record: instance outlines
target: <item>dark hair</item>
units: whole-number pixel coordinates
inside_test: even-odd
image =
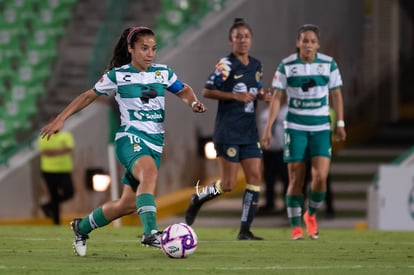
[[[232,26],[230,27],[229,32],[229,40],[231,40],[231,36],[234,29],[241,27],[246,27],[250,32],[253,36],[253,32],[250,26],[245,21],[243,18],[235,18]]]
[[[298,35],[297,37],[299,38],[301,34],[302,33],[306,31],[311,31],[315,33],[319,40],[320,36],[319,27],[317,25],[311,24],[303,24],[298,30]]]
[[[131,56],[128,50],[128,45],[133,48],[136,41],[142,36],[150,35],[151,36],[155,36],[155,33],[150,29],[146,27],[142,26],[138,26],[136,27],[131,27],[124,30],[121,35],[118,41],[113,50],[112,58],[107,69],[108,70],[113,68],[122,66],[131,62]]]

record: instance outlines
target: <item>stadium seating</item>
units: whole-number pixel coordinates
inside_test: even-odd
[[[6,152],[11,148],[12,148],[17,145],[17,143],[14,137],[14,129],[12,123],[8,118],[3,115],[0,115],[0,156],[3,157]]]
[[[16,140],[27,132],[29,134],[34,131],[31,121],[36,115],[38,101],[45,95],[45,84],[50,78],[53,64],[57,57],[57,43],[64,34],[65,26],[72,16],[72,8],[78,0],[0,0],[0,108],[6,111],[0,118],[4,129],[0,131],[0,153],[16,145]],[[199,19],[211,8],[210,3],[223,2],[223,0],[160,0],[164,11],[158,16],[157,33],[159,37],[160,46],[173,42],[179,34]]]
[[[50,78],[53,63],[57,55],[56,44],[63,35],[65,27],[71,16],[71,8],[77,0],[0,0],[0,108],[5,111],[0,112],[0,156],[18,146],[18,134],[27,131],[31,131],[33,127],[31,122],[37,111],[37,102],[45,93],[45,83]]]
[[[173,43],[178,35],[190,26],[194,24],[212,8],[211,3],[215,3],[218,2],[222,4],[223,0],[210,1],[206,0],[195,0],[191,1],[187,0],[163,0],[161,1],[163,9],[161,13],[157,16],[157,32],[159,36],[158,41],[161,46],[171,43]]]

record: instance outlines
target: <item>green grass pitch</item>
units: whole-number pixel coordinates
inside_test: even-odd
[[[169,259],[160,250],[142,247],[138,241],[143,229],[131,226],[118,228],[108,227],[96,230],[91,234],[88,243],[87,255],[83,257],[75,256],[72,249],[73,236],[69,226],[0,226],[0,274],[114,274],[118,275],[131,274],[244,274],[367,274],[414,274],[414,232],[406,232],[361,230],[323,229],[319,240],[290,241],[288,228],[254,228],[255,234],[265,237],[265,241],[236,241],[237,228],[209,228],[193,227],[199,236],[199,244],[195,253],[186,259]]]

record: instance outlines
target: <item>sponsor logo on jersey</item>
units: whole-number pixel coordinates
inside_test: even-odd
[[[234,79],[238,79],[244,76],[242,75],[244,74],[239,74],[241,75],[234,75]]]
[[[133,116],[139,120],[159,120],[163,119],[163,115],[159,113],[144,113],[139,111],[135,111]]]
[[[135,115],[133,116],[139,120],[142,120],[142,115],[137,111],[136,110],[133,114]]]
[[[131,121],[135,120],[144,121],[150,121],[159,123],[164,121],[164,112],[162,111],[146,111],[140,110],[132,111],[134,110],[129,110],[130,118]]]
[[[291,105],[295,108],[318,108],[322,106],[322,102],[319,100],[303,101],[299,99],[292,99],[291,101]]]
[[[301,106],[300,101],[301,100],[293,99],[291,101],[293,107],[297,108]]]
[[[247,92],[247,88],[246,84],[242,83],[244,82],[240,82],[238,83],[234,86],[232,91],[234,92],[243,93]]]
[[[303,91],[304,92],[308,92],[310,88],[312,88],[316,86],[316,82],[315,79],[314,79],[310,77],[310,78],[305,79],[304,78],[303,83],[301,87]]]
[[[123,80],[126,82],[131,82],[131,78],[130,80],[131,76],[132,75],[127,74],[125,76],[124,74]]]

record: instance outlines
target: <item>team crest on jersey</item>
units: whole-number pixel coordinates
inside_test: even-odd
[[[255,75],[256,81],[259,82],[260,82],[261,78],[261,72],[259,71],[257,71]]]
[[[324,66],[321,64],[319,64],[317,68],[317,72],[320,74],[323,74],[324,70]]]
[[[227,156],[231,157],[231,158],[236,156],[237,151],[236,148],[232,147],[228,148],[226,152]]]
[[[156,71],[155,74],[155,81],[159,83],[162,83],[164,80],[164,78],[160,71]]]

